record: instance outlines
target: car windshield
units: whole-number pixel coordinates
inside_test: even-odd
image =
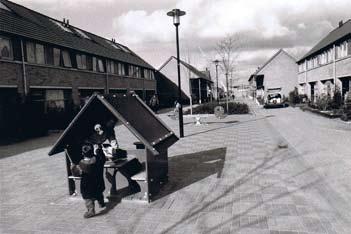
[[[281,95],[278,93],[274,94],[270,94],[268,95],[268,99],[279,98],[281,98]]]

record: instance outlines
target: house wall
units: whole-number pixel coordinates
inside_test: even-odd
[[[178,81],[177,64],[177,60],[173,58],[159,71],[161,72],[170,80],[175,84],[178,86]],[[180,65],[181,85],[182,92],[188,97],[186,98],[190,98],[189,77],[189,71],[186,67],[181,64]]]
[[[123,77],[113,74],[99,73],[88,71],[84,71],[76,69],[60,68],[51,66],[26,64],[25,66],[28,91],[32,88],[41,88],[45,89],[52,88],[60,89],[65,88],[72,88],[72,97],[75,104],[79,105],[79,94],[78,90],[82,88],[87,89],[101,89],[106,90],[107,88],[112,89],[139,90],[156,90],[156,81],[152,80],[145,80],[141,78]],[[1,77],[0,82],[0,87],[5,87],[9,86],[18,87],[18,93],[24,94],[23,85],[23,73],[22,64],[18,62],[4,61],[0,61],[0,73]]]
[[[340,78],[347,77],[351,76],[351,56],[349,56],[341,59],[338,59],[335,63],[335,69],[336,73],[334,77],[334,63],[332,62],[328,64],[324,65],[302,72],[298,73],[298,81],[300,85],[305,84],[305,77],[307,77],[307,85],[308,87],[310,82],[317,82],[318,87],[317,91],[319,95],[325,92],[326,88],[322,81],[328,80],[332,80],[333,83],[336,76],[336,85],[341,88],[342,84]],[[309,86],[305,93],[311,99],[311,91]]]
[[[256,75],[264,75],[264,87],[265,91],[272,88],[281,88],[282,95],[288,96],[289,92],[293,90],[297,85],[297,79],[298,67],[294,59],[289,56],[285,53],[281,52],[268,64]]]

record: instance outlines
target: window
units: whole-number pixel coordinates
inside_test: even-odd
[[[0,59],[13,59],[12,48],[10,39],[4,38],[0,36]]]
[[[93,71],[97,71],[97,61],[96,57],[93,57],[92,63]]]
[[[120,63],[118,63],[118,74],[122,76],[123,76],[127,75],[125,73],[125,68],[124,64]]]
[[[11,13],[11,10],[2,3],[0,1],[0,9],[7,10],[5,11],[10,11]]]
[[[79,69],[87,69],[87,62],[86,55],[78,54],[76,55],[77,67]]]
[[[141,68],[136,66],[135,69],[135,77],[140,78],[141,78]]]
[[[36,62],[35,51],[35,44],[31,42],[27,42],[26,45],[27,61],[27,62],[31,63],[35,63]]]
[[[35,50],[36,63],[41,64],[45,64],[44,48],[44,46],[40,44],[35,44],[35,48],[36,52]]]
[[[98,59],[98,71],[100,72],[104,72],[104,67],[102,59]]]
[[[327,53],[327,61],[328,63],[333,61],[333,49],[332,48],[328,50]]]
[[[70,55],[68,51],[66,50],[62,50],[63,66],[66,67],[72,67],[72,65]]]
[[[86,35],[88,34],[86,34],[82,31],[76,28],[74,30],[80,37],[91,40],[92,39],[88,36]]]
[[[347,48],[348,46],[346,41],[341,44],[337,46],[336,47],[336,57],[337,59],[340,58],[346,57],[348,53],[347,50]]]
[[[349,39],[347,43],[347,55],[351,55],[351,39]]]
[[[89,56],[86,56],[87,65],[87,69],[91,71],[93,70],[93,57]]]
[[[57,22],[59,21],[50,20],[58,26],[58,27],[66,32],[73,33],[70,29],[69,27],[65,26],[64,26],[62,22]]]
[[[302,64],[299,64],[298,68],[300,73],[301,72],[305,71],[304,67],[305,69],[305,63],[301,63]]]
[[[54,65],[54,55],[53,48],[50,46],[45,46],[44,48],[45,56],[46,64],[53,65]]]
[[[115,62],[110,60],[107,60],[107,72],[113,74],[115,73]]]
[[[53,49],[54,61],[54,65],[56,66],[60,66],[61,50],[56,48]]]

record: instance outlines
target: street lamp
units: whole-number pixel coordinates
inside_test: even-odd
[[[179,113],[179,126],[180,136],[181,138],[184,137],[183,115],[183,113],[181,99],[181,82],[180,73],[179,46],[178,26],[180,25],[180,16],[182,16],[186,14],[185,11],[181,11],[180,9],[172,9],[174,10],[168,12],[167,15],[171,17],[173,17],[173,24],[175,25],[176,29],[176,37],[177,57],[177,61],[178,81],[178,93]]]
[[[217,88],[216,89],[217,101],[219,105],[219,100],[218,85],[218,68],[219,60],[217,59],[213,61],[215,63],[216,71],[216,84]]]

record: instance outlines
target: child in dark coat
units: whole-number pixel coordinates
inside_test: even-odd
[[[94,155],[93,146],[86,144],[88,145],[83,145],[82,150],[83,159],[79,162],[79,166],[82,171],[80,188],[82,196],[85,201],[85,204],[88,211],[84,214],[84,218],[89,218],[95,215],[95,205],[94,203],[96,199],[101,207],[105,207],[103,192],[105,189],[104,179],[103,176],[104,164],[106,160],[104,155],[102,151],[98,151],[96,155]]]

